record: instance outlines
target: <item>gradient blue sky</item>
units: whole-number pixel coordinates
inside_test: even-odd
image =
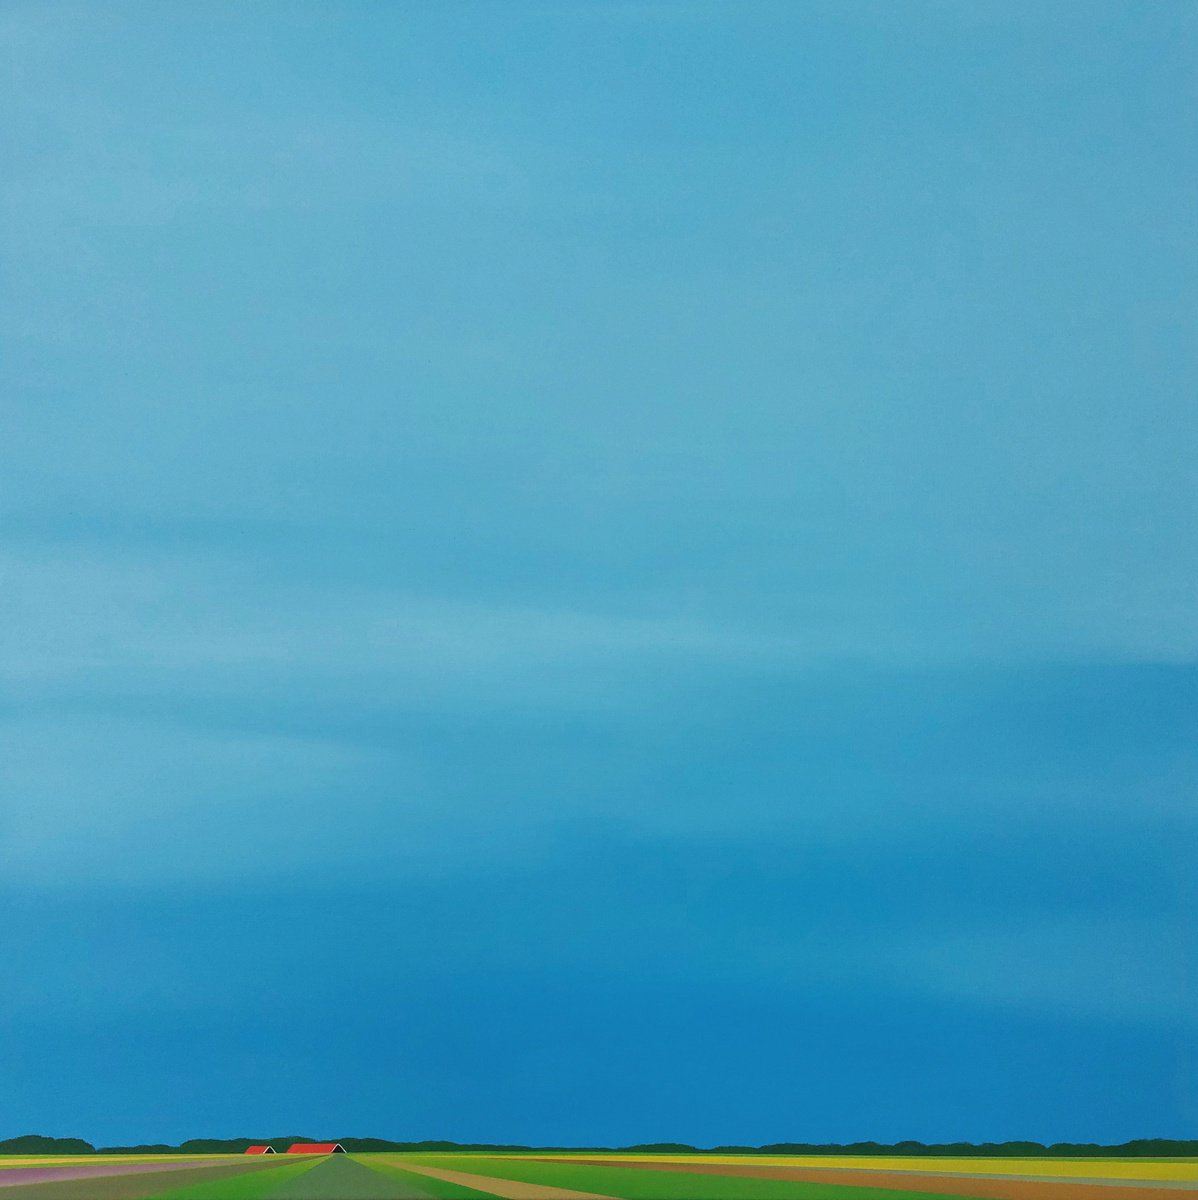
[[[547,1142],[1192,1137],[1198,1120],[1194,912],[1198,907],[1198,528],[1194,335],[1198,12],[1191,3],[611,3],[5,5],[0,257],[0,1136],[36,1131],[108,1142],[293,1132]]]

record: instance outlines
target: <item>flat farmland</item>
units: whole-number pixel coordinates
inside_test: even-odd
[[[1198,1199],[1198,1160],[1165,1159],[931,1158],[734,1155],[389,1153],[303,1157],[187,1156],[93,1156],[0,1158],[0,1200],[477,1200],[491,1196],[515,1200],[944,1200],[944,1196],[990,1200],[1175,1200]]]
[[[493,1193],[514,1197],[534,1194],[519,1190],[526,1185],[632,1200],[733,1200],[898,1200],[894,1193],[904,1193],[903,1200],[937,1196],[977,1197],[981,1200],[1182,1200],[1178,1193],[1198,1193],[1198,1162],[1174,1160],[1053,1159],[964,1159],[727,1155],[521,1155],[383,1156],[413,1172],[431,1172],[480,1189],[484,1175],[507,1189]]]

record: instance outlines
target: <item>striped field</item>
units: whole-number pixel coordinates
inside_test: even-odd
[[[644,1154],[377,1154],[250,1158],[226,1155],[172,1156],[0,1156],[0,1200],[479,1200],[498,1197],[513,1200],[906,1200],[1198,1200],[1198,1160],[892,1157]]]

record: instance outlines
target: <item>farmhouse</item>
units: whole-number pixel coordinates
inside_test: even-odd
[[[244,1153],[248,1155],[256,1155],[275,1154],[276,1152],[272,1146],[266,1145],[254,1145],[248,1147]]]
[[[287,1154],[318,1154],[345,1153],[344,1148],[338,1143],[295,1143],[287,1149]]]

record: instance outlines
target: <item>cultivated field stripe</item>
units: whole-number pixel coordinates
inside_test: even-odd
[[[916,1180],[940,1179],[1009,1181],[1106,1187],[1198,1190],[1198,1179],[1133,1178],[1117,1177],[982,1173],[976,1174],[964,1171],[944,1172],[931,1172],[915,1170],[887,1171],[851,1171],[844,1169],[796,1168],[806,1170],[810,1175],[820,1174],[832,1179],[838,1176],[853,1175],[868,1179],[873,1178],[885,1179],[910,1177]],[[788,1168],[763,1168],[776,1171]]]
[[[398,1165],[383,1159],[377,1159],[373,1155],[362,1157],[359,1161],[370,1168],[391,1177],[398,1177],[412,1190],[413,1194],[427,1200],[481,1200],[490,1194],[447,1181],[427,1176],[419,1176]]]
[[[160,1196],[165,1191],[191,1184],[254,1172],[269,1164],[227,1160],[197,1167],[169,1169],[150,1173],[98,1174],[91,1177],[22,1184],[0,1190],[2,1200],[145,1200]]]
[[[91,1166],[132,1163],[161,1163],[168,1157],[162,1154],[114,1155],[92,1153],[84,1155],[34,1155],[0,1156],[0,1169],[27,1167],[67,1166],[79,1164]],[[228,1160],[232,1157],[240,1158],[240,1155],[220,1154],[183,1154],[170,1156],[176,1161],[186,1164]]]
[[[300,1178],[288,1181],[269,1193],[269,1200],[427,1200],[427,1196],[416,1192],[401,1179],[391,1177],[373,1170],[346,1156],[334,1155],[319,1161],[315,1167]]]
[[[133,1174],[151,1173],[190,1168],[217,1166],[228,1160],[197,1160],[185,1158],[181,1160],[127,1162],[114,1162],[96,1161],[49,1165],[29,1165],[11,1168],[0,1176],[0,1188],[7,1188],[26,1184],[45,1183]]]
[[[703,1171],[687,1172],[664,1167],[660,1170],[636,1170],[616,1164],[546,1163],[489,1156],[475,1162],[488,1176],[539,1184],[543,1183],[573,1191],[604,1195],[622,1200],[800,1200],[894,1200],[893,1193],[879,1188],[856,1188],[767,1177],[715,1174]],[[421,1157],[422,1165],[432,1162],[442,1167],[453,1159]],[[909,1194],[909,1200],[915,1200],[919,1194]],[[924,1200],[941,1200],[930,1196]]]
[[[261,1170],[244,1172],[215,1180],[209,1179],[197,1184],[175,1187],[168,1191],[154,1194],[153,1200],[262,1200],[273,1193],[281,1183],[312,1168],[316,1164],[314,1159],[274,1164]]]
[[[1187,1158],[1165,1159],[1016,1157],[862,1156],[835,1155],[687,1154],[651,1154],[615,1153],[599,1156],[586,1152],[570,1154],[519,1154],[511,1157],[567,1162],[600,1161],[742,1165],[813,1169],[851,1169],[864,1171],[1009,1176],[1043,1178],[1076,1178],[1121,1180],[1198,1181],[1198,1160]]]
[[[523,1160],[567,1165],[582,1165],[643,1171],[792,1181],[851,1189],[878,1189],[958,1197],[975,1197],[984,1200],[1182,1200],[1178,1192],[1198,1192],[1192,1183],[1172,1181],[1083,1180],[1067,1178],[953,1174],[944,1173],[928,1174],[840,1169],[792,1168],[747,1163],[655,1162],[642,1160],[537,1158]]]
[[[405,1165],[405,1170],[435,1179],[441,1180],[510,1200],[616,1200],[598,1193],[579,1191],[552,1186],[451,1170],[411,1165]]]

